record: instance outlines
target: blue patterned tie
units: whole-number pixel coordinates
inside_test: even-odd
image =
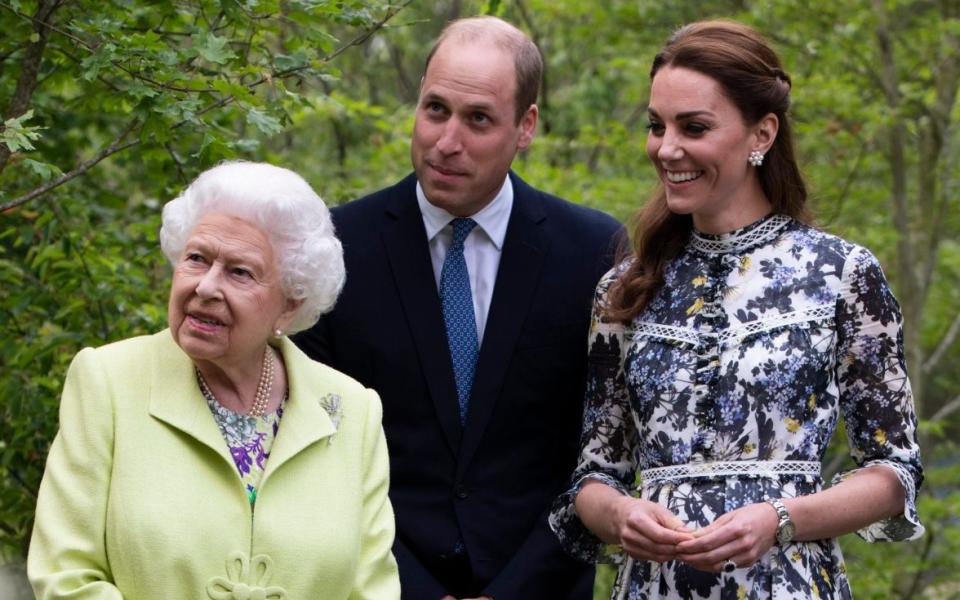
[[[471,218],[457,218],[452,221],[453,231],[452,243],[447,251],[441,271],[440,292],[444,319],[457,389],[461,425],[465,422],[478,352],[478,338],[469,276],[464,256],[464,241],[476,224]]]

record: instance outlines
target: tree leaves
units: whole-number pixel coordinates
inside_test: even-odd
[[[252,107],[247,114],[247,122],[257,127],[258,130],[267,135],[273,135],[283,130],[280,119]]]
[[[199,56],[212,63],[220,64],[224,64],[237,56],[229,46],[230,39],[216,36],[213,32],[205,32],[198,37],[194,39],[194,48]]]
[[[38,140],[41,136],[40,131],[45,128],[42,127],[26,125],[26,121],[29,121],[33,116],[34,111],[31,109],[19,117],[7,119],[3,124],[2,132],[0,132],[0,141],[8,146],[11,152],[17,152],[23,150],[30,151],[35,149],[32,142]]]

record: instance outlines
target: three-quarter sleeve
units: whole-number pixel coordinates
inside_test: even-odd
[[[918,539],[924,532],[916,507],[917,492],[923,478],[916,433],[917,421],[904,358],[902,320],[899,306],[888,285],[878,261],[867,250],[858,247],[847,259],[843,275],[843,283],[837,306],[837,383],[852,456],[858,468],[881,465],[895,472],[905,491],[905,506],[902,514],[870,524],[857,532],[866,541],[893,541]],[[834,484],[851,475],[855,470],[837,474]]]
[[[584,525],[575,511],[574,500],[582,487],[588,480],[598,480],[627,495],[633,487],[637,465],[637,434],[626,390],[623,366],[623,352],[626,335],[624,324],[609,321],[602,314],[608,288],[616,276],[616,270],[607,273],[598,286],[592,314],[588,346],[588,366],[582,430],[580,460],[572,478],[572,486],[555,500],[549,516],[549,524],[567,552],[583,561],[594,562],[610,560],[604,553],[605,544]]]
[[[38,498],[35,523],[28,558],[28,575],[37,598],[43,600],[62,598],[107,600],[123,598],[121,592],[113,585],[105,541],[107,503],[113,457],[113,409],[104,375],[96,352],[88,348],[77,354],[68,370],[60,406],[60,429],[51,447]]]
[[[367,420],[364,433],[362,534],[359,563],[351,599],[381,599],[400,598],[400,587],[397,563],[391,550],[395,535],[394,514],[388,497],[389,481],[389,459],[382,424],[382,407],[376,392],[368,389],[369,397],[367,412]]]

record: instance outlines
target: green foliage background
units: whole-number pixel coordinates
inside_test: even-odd
[[[791,73],[799,149],[822,227],[869,246],[879,256],[904,307],[909,365],[923,422],[923,447],[928,476],[920,501],[928,535],[917,543],[868,545],[850,536],[843,542],[856,595],[865,598],[951,598],[960,596],[960,467],[955,440],[960,426],[960,374],[952,368],[960,357],[960,260],[958,199],[960,8],[957,0],[850,0],[706,1],[438,0],[197,0],[133,2],[113,0],[0,0],[0,254],[0,535],[0,554],[15,561],[24,556],[46,452],[56,430],[58,397],[67,363],[80,348],[163,328],[169,272],[157,243],[160,207],[202,170],[228,157],[267,160],[300,171],[329,203],[341,203],[395,181],[408,172],[411,116],[426,50],[448,18],[489,12],[510,19],[534,36],[547,60],[538,137],[514,166],[530,183],[627,220],[645,200],[655,177],[643,154],[649,61],[671,31],[685,22],[708,17],[732,17],[754,25],[775,43]],[[845,467],[842,435],[825,461],[829,473]],[[609,590],[610,572],[600,572],[597,599]]]

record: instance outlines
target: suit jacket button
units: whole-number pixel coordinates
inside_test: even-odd
[[[461,484],[456,484],[454,491],[456,498],[461,499],[466,499],[469,494],[467,489],[465,485]]]

